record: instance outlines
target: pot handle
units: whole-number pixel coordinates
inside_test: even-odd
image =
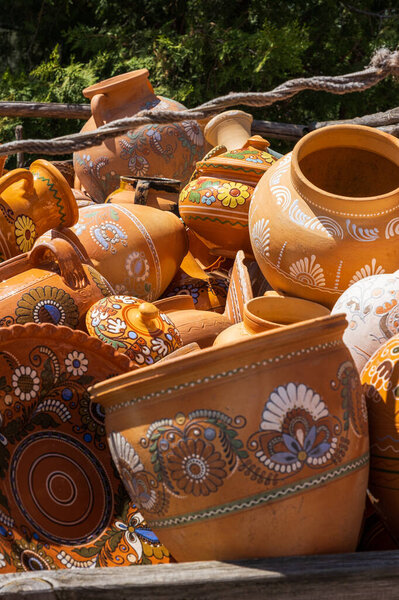
[[[58,264],[61,276],[69,287],[76,290],[83,289],[89,284],[89,280],[84,270],[81,260],[71,244],[67,241],[60,238],[41,242],[32,249],[30,253],[30,262],[32,266],[39,266],[43,261],[46,253],[50,252],[53,256]]]
[[[92,115],[96,125],[96,127],[100,127],[106,123],[105,113],[106,95],[101,93],[99,93],[92,97],[91,102],[91,109]]]
[[[20,169],[15,169],[7,173],[0,178],[0,194],[7,188],[14,183],[22,179],[26,181],[28,185],[28,192],[34,192],[34,179],[33,175],[30,171],[25,169],[19,168]]]

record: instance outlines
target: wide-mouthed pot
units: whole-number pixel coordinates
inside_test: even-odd
[[[113,457],[123,481],[133,500],[149,519],[149,523],[178,560],[226,560],[298,554],[348,552],[356,548],[364,509],[368,474],[368,440],[367,417],[359,377],[341,336],[347,323],[342,315],[324,317],[274,330],[225,346],[203,350],[95,385],[91,391],[93,399],[105,408],[108,440]]]
[[[396,271],[397,265],[397,249],[399,230],[399,139],[373,128],[356,125],[335,125],[312,132],[299,141],[292,152],[275,163],[261,179],[254,192],[249,213],[249,231],[254,255],[265,277],[274,289],[321,303],[331,308],[345,289],[362,278],[380,273]]]

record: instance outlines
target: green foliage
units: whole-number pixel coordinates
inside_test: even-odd
[[[363,69],[375,49],[384,45],[394,50],[399,43],[399,9],[396,0],[352,0],[348,3],[335,0],[212,0],[148,0],[142,3],[125,0],[3,0],[0,43],[2,62],[0,69],[0,99],[83,103],[82,89],[96,81],[127,71],[147,67],[157,93],[177,99],[189,107],[231,91],[265,91],[293,77],[343,73]],[[388,80],[365,92],[335,96],[327,93],[305,92],[292,99],[254,112],[256,118],[297,123],[321,120],[349,118],[397,106],[398,83]],[[83,122],[62,120],[26,119],[2,119],[0,123],[0,140],[13,140],[15,124],[24,123],[24,137],[53,137],[79,130]],[[273,146],[285,150],[289,148],[274,142]]]

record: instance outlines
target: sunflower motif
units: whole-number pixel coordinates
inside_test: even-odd
[[[237,207],[237,205],[243,205],[250,196],[249,188],[245,185],[240,183],[233,183],[225,182],[221,187],[223,188],[218,192],[217,197],[225,207],[229,207],[233,209]]]
[[[36,229],[34,224],[31,218],[25,215],[19,215],[14,224],[15,230],[16,242],[21,252],[27,252],[32,249],[36,238]]]
[[[15,395],[19,397],[23,401],[27,401],[27,402],[36,397],[40,387],[40,381],[36,371],[29,366],[21,366],[16,368],[12,376],[12,386],[13,386]]]
[[[77,305],[71,296],[63,290],[52,286],[41,287],[35,288],[24,294],[17,304],[16,315],[16,323],[23,324],[30,322],[39,323],[51,323],[55,325],[66,325],[72,328],[76,328],[79,320],[79,313]]]
[[[88,367],[88,359],[86,358],[84,353],[75,350],[70,352],[65,359],[65,364],[67,372],[73,374],[73,376],[81,376],[87,371]]]

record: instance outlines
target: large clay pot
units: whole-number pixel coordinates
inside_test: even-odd
[[[346,323],[343,316],[325,317],[274,330],[222,347],[203,350],[107,381],[93,387],[92,398],[104,405],[109,445],[118,469],[131,497],[178,560],[230,560],[299,554],[351,552],[356,548],[364,510],[368,475],[368,440],[367,413],[358,374],[341,337]]]
[[[369,486],[372,493],[378,501],[378,507],[385,519],[389,529],[394,535],[399,540],[399,514],[398,510],[399,496],[399,475],[398,471],[399,433],[399,335],[396,335],[387,341],[375,352],[362,370],[361,379],[366,388],[366,395],[370,424],[370,479]]]
[[[274,289],[322,303],[331,308],[345,289],[363,277],[393,271],[397,268],[397,249],[399,230],[399,139],[376,129],[354,125],[335,125],[311,132],[298,142],[292,153],[279,160],[262,178],[258,185],[251,203],[249,218],[251,241],[255,257],[267,279]]]
[[[376,350],[387,340],[399,333],[399,270],[392,274],[380,274],[364,278],[356,282],[345,291],[333,307],[332,314],[345,313],[348,323],[343,339],[351,353],[359,373]]]
[[[79,212],[79,221],[71,230],[71,239],[79,241],[81,247],[87,254],[96,269],[107,279],[118,294],[133,295],[148,301],[156,300],[167,287],[177,271],[187,251],[188,245],[184,225],[173,213],[145,206],[130,204],[102,204],[82,208]],[[62,232],[68,235],[68,229]]]
[[[316,303],[298,298],[277,296],[265,296],[254,298],[244,305],[244,310],[243,321],[233,325],[218,335],[214,342],[214,345],[221,345],[230,344],[240,338],[250,336],[276,328],[282,327],[291,324],[328,315],[330,311],[325,307]]]
[[[186,182],[191,174],[196,161],[203,157],[205,141],[201,130],[195,120],[176,123],[146,125],[105,141],[91,149],[74,153],[74,166],[77,177],[85,189],[99,202],[103,202],[107,196],[119,187],[119,176],[156,176],[176,179]],[[84,96],[90,99],[92,116],[81,130],[87,132],[117,119],[133,116],[143,110],[184,110],[184,106],[170,99],[157,97],[148,79],[148,69],[141,69],[110,78],[83,90]]]
[[[37,238],[51,228],[68,227],[76,223],[78,216],[78,208],[70,187],[65,179],[57,169],[50,162],[43,160],[34,161],[29,169],[15,169],[0,177],[0,261],[31,250]]]
[[[122,177],[120,179],[120,186],[107,197],[105,203],[127,204],[131,203],[154,207],[163,210],[168,210],[173,212],[178,215],[178,199],[181,185],[180,181],[157,177]]]
[[[197,163],[194,177],[182,191],[179,198],[179,206],[180,214],[184,221],[215,254],[235,258],[236,252],[241,249],[252,257],[248,228],[248,212],[254,188],[263,174],[267,171],[276,160],[268,151],[269,142],[258,136],[250,137],[250,124],[253,118],[240,111],[229,111],[215,117],[217,123],[212,127],[210,140],[214,143],[227,143],[231,149],[224,153],[226,146],[221,146],[222,152],[217,155],[211,154],[202,161]],[[243,121],[242,115],[251,118]],[[212,126],[212,119],[207,128]],[[226,139],[231,132],[231,138]]]
[[[21,324],[30,323],[51,323],[55,325],[66,325],[73,329],[77,328],[84,329],[86,312],[98,300],[113,293],[111,286],[92,266],[83,263],[70,243],[62,238],[37,243],[31,252],[7,260],[0,265],[0,326],[8,326],[15,323]]]

